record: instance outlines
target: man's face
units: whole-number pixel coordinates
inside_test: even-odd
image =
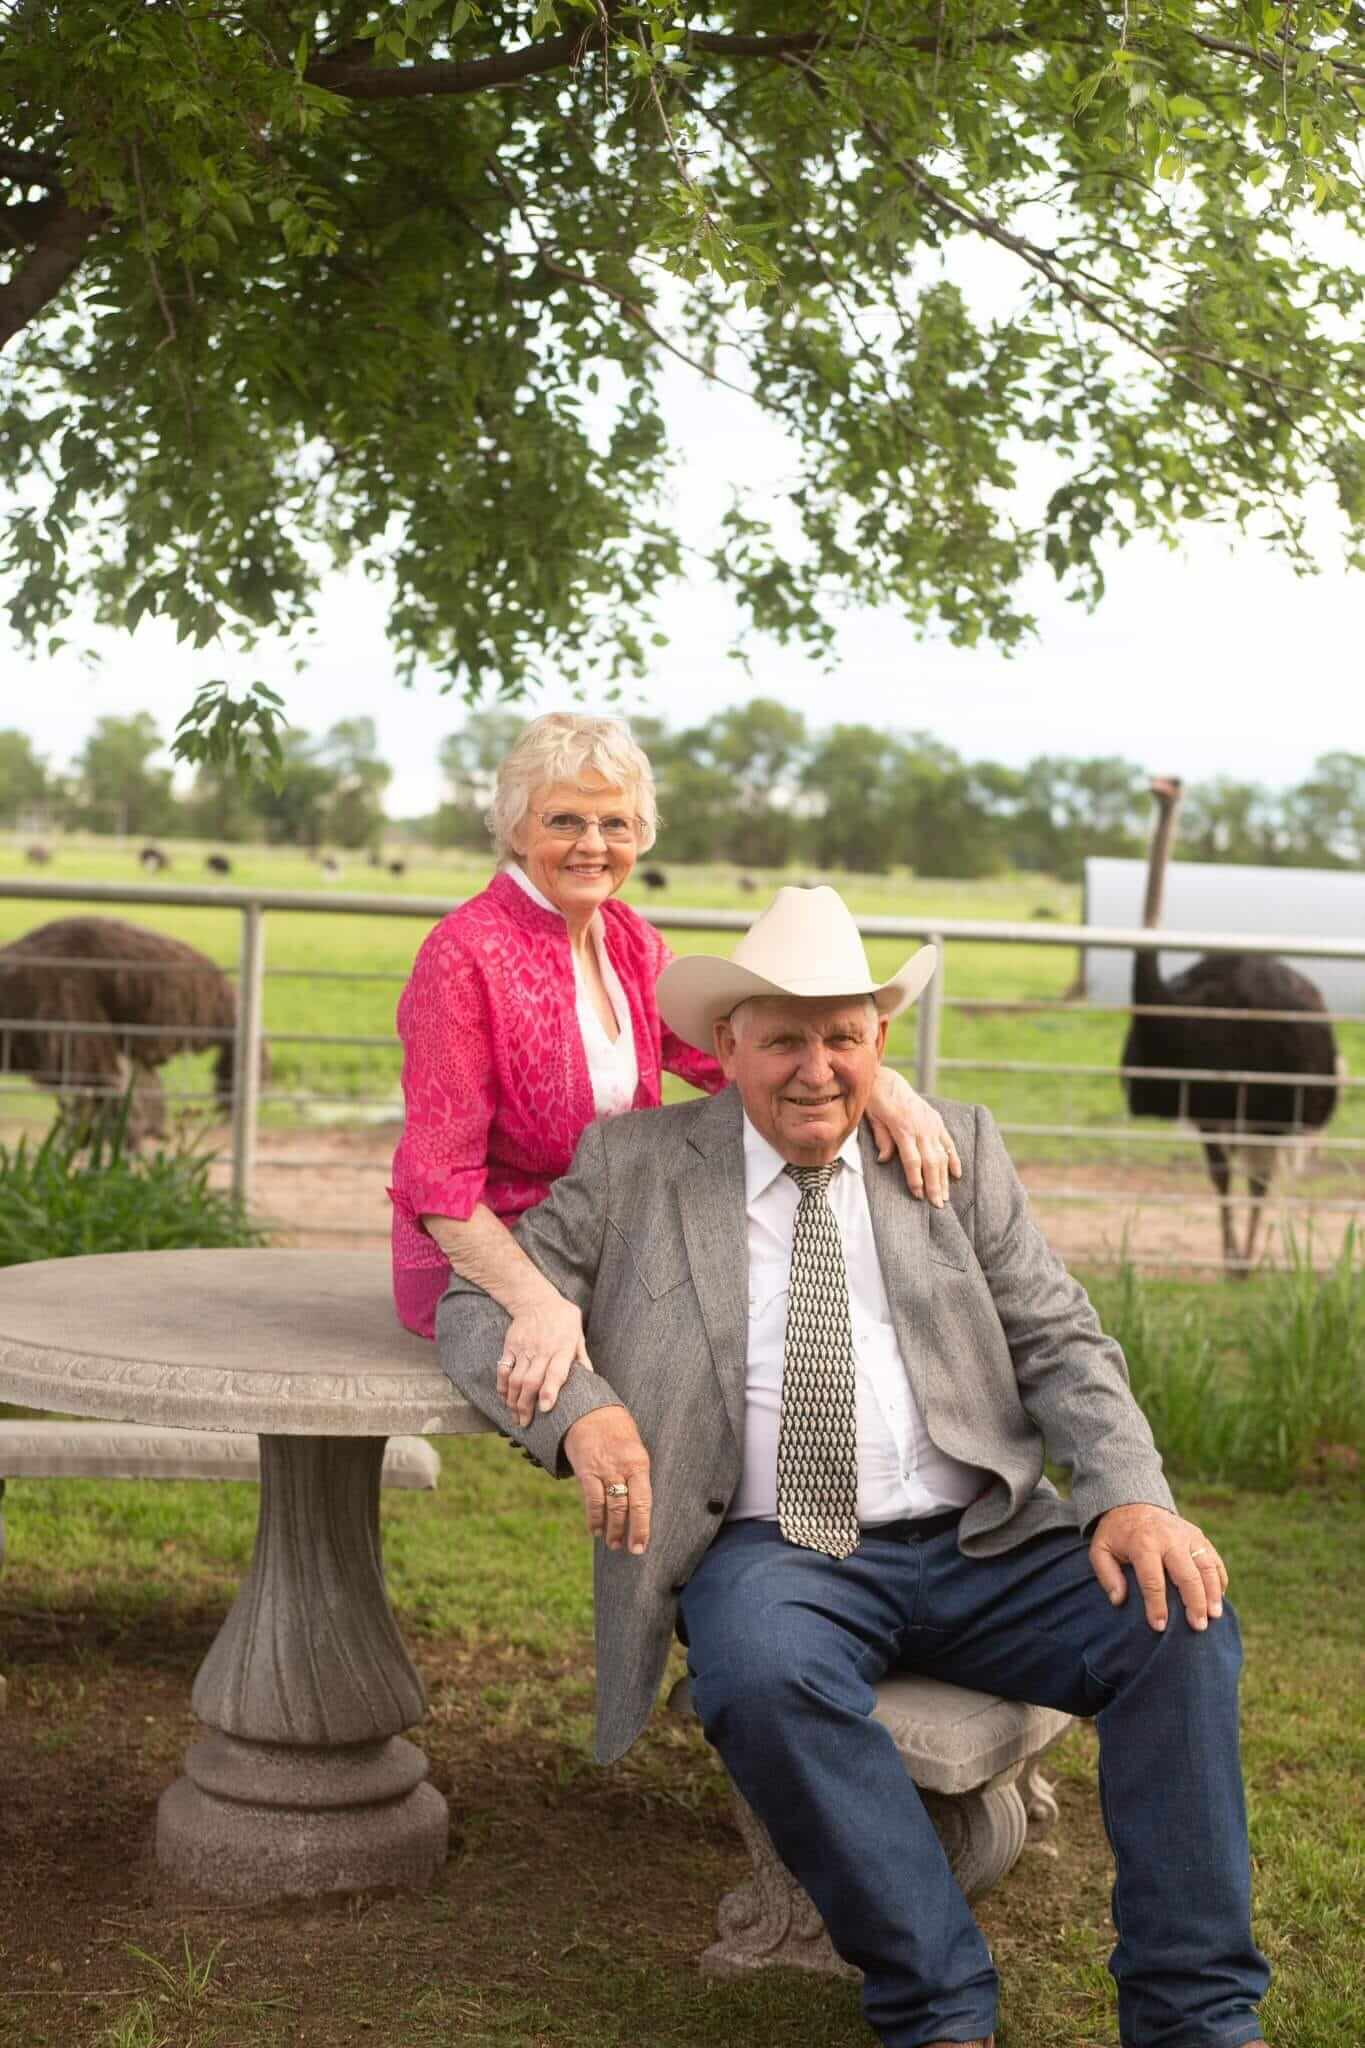
[[[728,1080],[736,1085],[751,1124],[793,1165],[818,1165],[830,1162],[862,1117],[880,1065],[889,1023],[867,998],[822,999],[773,996],[751,999],[715,1028],[717,1056]]]

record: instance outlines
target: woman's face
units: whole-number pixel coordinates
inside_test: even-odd
[[[556,783],[535,791],[512,847],[532,882],[572,924],[585,924],[599,905],[622,887],[632,871],[639,851],[636,792],[607,782],[590,770],[582,783]],[[623,821],[631,827],[630,837],[604,836]],[[576,835],[568,821],[574,818],[586,820],[586,829]]]

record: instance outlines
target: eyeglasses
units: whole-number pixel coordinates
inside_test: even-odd
[[[539,821],[544,831],[555,838],[574,842],[584,837],[593,824],[597,826],[604,841],[609,844],[625,844],[635,840],[642,826],[641,820],[620,814],[601,816],[587,816],[575,812],[558,810],[540,814]]]

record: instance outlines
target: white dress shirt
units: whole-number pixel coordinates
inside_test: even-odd
[[[839,1230],[847,1275],[856,1376],[858,1519],[863,1526],[938,1513],[970,1503],[983,1489],[985,1473],[943,1455],[932,1445],[910,1386],[881,1275],[864,1182],[863,1163],[855,1129],[839,1152],[840,1164],[829,1185],[828,1197]],[[739,1485],[729,1510],[729,1519],[777,1518],[776,1472],[791,1259],[799,1189],[784,1169],[783,1157],[744,1117],[749,1300],[743,1460]]]
[[[617,1038],[609,1038],[586,982],[577,953],[571,948],[576,988],[576,1016],[582,1038],[596,1113],[600,1116],[617,1115],[632,1108],[638,1085],[638,1062],[628,998],[607,952],[601,916],[595,914],[587,929],[617,1024]],[[560,917],[564,916],[532,881],[518,862],[507,862],[505,870],[540,908]]]

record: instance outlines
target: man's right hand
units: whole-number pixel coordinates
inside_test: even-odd
[[[643,1554],[649,1541],[652,1500],[649,1456],[629,1412],[621,1405],[596,1408],[571,1425],[563,1439],[563,1449],[580,1483],[589,1533],[603,1538],[608,1549]],[[613,1487],[625,1486],[625,1494],[608,1492]]]

